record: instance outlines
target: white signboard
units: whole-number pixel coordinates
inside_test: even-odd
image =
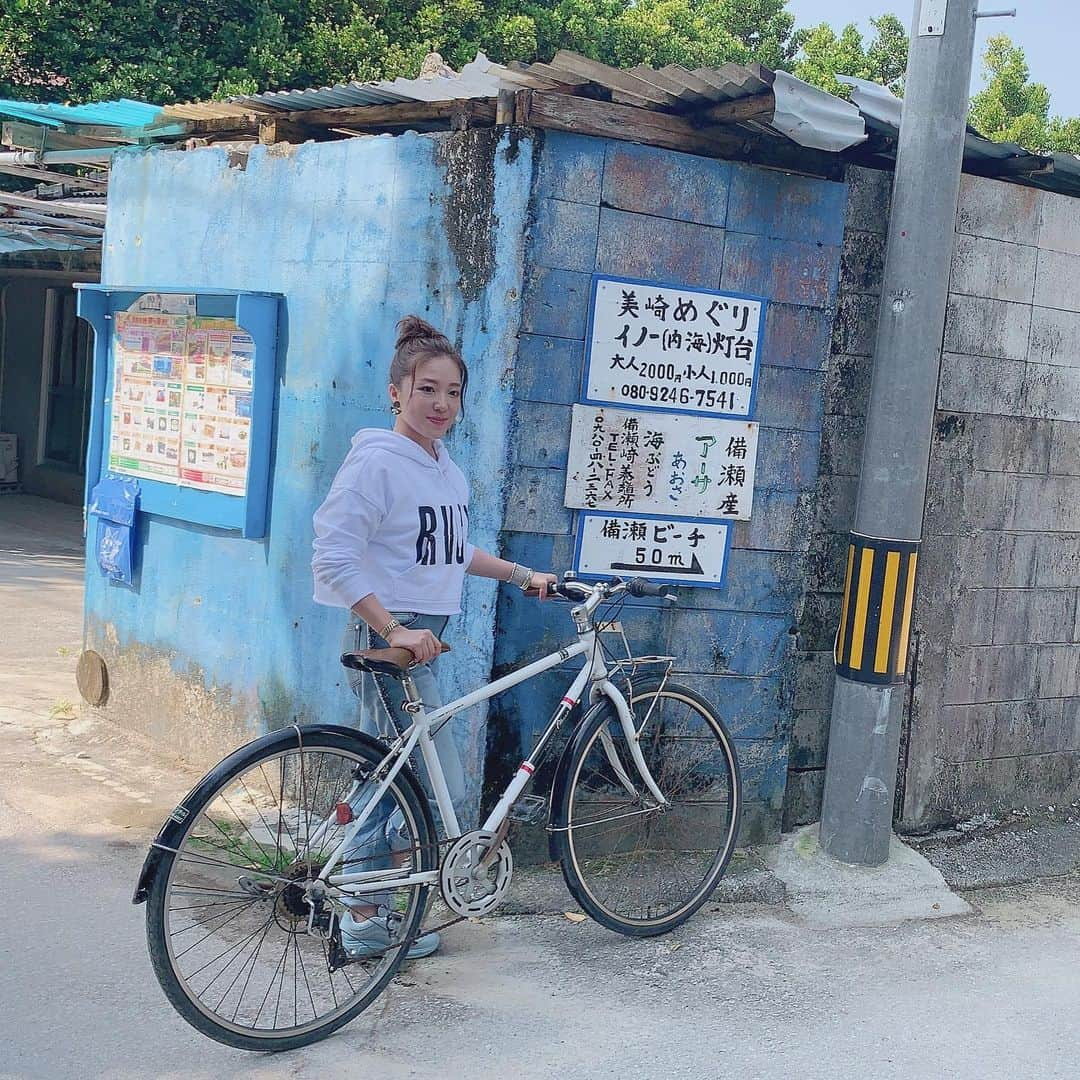
[[[633,407],[685,412],[721,417],[748,417],[752,414],[765,304],[763,300],[724,293],[598,277],[595,281],[584,382],[584,399],[591,403],[611,403]]]
[[[649,413],[577,404],[573,409],[564,505],[580,509],[712,519],[748,519],[751,514],[758,431],[757,423],[664,413]]]
[[[730,541],[730,523],[707,522],[677,518],[639,517],[616,514],[584,512],[580,516],[575,569],[582,577],[641,576],[653,581],[666,582],[683,586],[718,587],[722,584]]]

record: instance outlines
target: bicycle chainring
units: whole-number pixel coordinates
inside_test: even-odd
[[[462,917],[475,918],[485,915],[500,905],[508,892],[513,870],[513,861],[509,843],[501,839],[486,867],[482,864],[496,837],[494,833],[474,829],[454,841],[443,857],[440,869],[439,881],[442,898],[449,908]]]

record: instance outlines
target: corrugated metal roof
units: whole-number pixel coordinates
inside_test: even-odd
[[[776,71],[773,88],[776,105],[770,127],[800,145],[835,152],[860,144],[867,139],[863,117],[854,105],[806,83],[784,72]]]
[[[53,103],[37,103],[0,99],[0,114],[56,128],[66,125],[90,125],[123,128],[141,128],[153,125],[163,111],[159,106],[128,99],[71,106]]]
[[[506,69],[492,62],[481,52],[476,58],[462,68],[461,72],[451,76],[442,75],[367,83],[353,82],[320,88],[269,92],[229,100],[233,102],[246,103],[279,111],[296,111],[397,103],[407,101],[448,101],[478,97],[495,97],[502,88],[520,88],[520,83],[499,77]]]
[[[1049,159],[1053,162],[1052,171],[1015,172],[997,178],[1076,197],[1080,195],[1080,157],[1065,153],[1036,154],[1015,143],[992,141],[969,126],[965,140],[964,153],[965,166],[977,172],[984,166],[990,171],[1008,161],[1021,166],[1029,159],[1033,169]],[[853,77],[838,76],[838,81],[853,88],[851,98],[871,129],[896,137],[899,133],[903,102],[883,86]]]
[[[63,251],[84,250],[90,247],[98,247],[101,243],[62,234],[47,234],[31,230],[24,230],[6,224],[0,227],[0,254],[5,255],[10,254],[56,250]]]
[[[672,65],[657,71],[643,66],[625,72],[586,60],[592,79],[603,81],[605,71],[618,82],[628,80],[643,94],[655,90],[660,101],[678,102],[680,111],[760,94],[772,88],[776,96],[776,109],[769,123],[748,123],[751,130],[770,130],[802,146],[837,151],[864,141],[867,135],[860,113],[853,105],[782,72],[773,72],[758,65],[726,64],[717,69],[699,69],[693,72]],[[590,77],[569,74],[558,66],[585,59],[563,52],[549,64],[515,65],[512,69],[491,61],[481,52],[458,73],[370,83],[353,82],[315,89],[278,91],[231,99],[229,104],[279,111],[306,111],[414,101],[435,102],[496,97],[501,89],[518,90],[524,85],[545,86],[590,82]],[[637,94],[617,90],[612,99],[641,103]]]

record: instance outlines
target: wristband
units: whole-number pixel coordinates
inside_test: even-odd
[[[389,622],[379,631],[379,635],[381,638],[389,643],[389,636],[393,631],[395,629],[400,628],[401,624],[395,619],[391,618]]]
[[[508,579],[508,583],[518,586],[524,591],[528,588],[534,572],[531,568],[525,567],[515,563]]]

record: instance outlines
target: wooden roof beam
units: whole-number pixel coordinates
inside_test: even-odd
[[[307,128],[348,128],[364,130],[375,128],[384,129],[407,128],[422,124],[452,125],[456,122],[467,125],[471,122],[482,124],[494,124],[496,109],[495,98],[475,98],[449,101],[431,102],[410,101],[385,105],[371,105],[315,110],[301,110],[280,114],[280,120]]]
[[[715,104],[694,114],[696,118],[713,123],[722,124],[740,123],[753,120],[767,123],[773,116],[775,109],[775,94],[771,89],[764,92]]]
[[[639,143],[706,156],[752,162],[796,172],[836,179],[842,177],[844,162],[838,155],[797,146],[784,138],[761,136],[721,126],[704,126],[685,117],[569,95],[529,90],[517,92],[513,120],[517,124]]]
[[[47,201],[7,192],[0,192],[0,204],[6,204],[47,214],[51,216],[73,217],[93,222],[98,221],[103,223],[106,219],[106,210],[104,206],[84,206],[61,200]]]
[[[0,161],[0,172],[19,177],[48,183],[59,184],[78,189],[91,189],[104,193],[108,186],[107,180],[79,177],[47,169],[23,165],[11,164]]]

